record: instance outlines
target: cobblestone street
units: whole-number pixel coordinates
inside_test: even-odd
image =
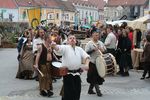
[[[50,100],[48,99],[57,100],[61,100],[59,94],[62,84],[62,79],[57,80],[57,82],[55,83],[53,83],[54,91],[54,96],[50,98],[45,97],[41,97],[39,94],[38,87],[38,82],[37,82],[34,80],[20,80],[15,78],[16,73],[18,68],[18,63],[16,58],[17,54],[17,50],[15,49],[0,49],[0,69],[1,67],[0,74],[0,80],[1,78],[0,85],[0,100]],[[82,87],[81,100],[147,100],[150,94],[150,80],[140,80],[141,74],[142,76],[142,71],[138,71],[132,70],[130,71],[130,75],[129,77],[113,76],[107,76],[103,85],[101,86],[100,87],[103,94],[103,97],[98,97],[95,95],[88,95],[87,93],[89,84],[86,81],[86,72],[83,73],[81,77],[82,77]]]

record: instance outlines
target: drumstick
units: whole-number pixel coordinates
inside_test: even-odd
[[[40,74],[43,78],[44,76],[44,75],[39,69],[38,67],[37,70]]]
[[[54,53],[53,51],[52,55],[53,54],[54,57],[58,62],[59,60]]]
[[[103,55],[101,51],[98,49],[98,50],[101,56],[102,55]],[[98,48],[96,44],[93,43],[93,47],[94,45],[97,49]]]

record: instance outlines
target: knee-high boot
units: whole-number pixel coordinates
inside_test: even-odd
[[[98,83],[97,85],[96,83],[95,87],[97,95],[98,96],[100,96],[101,98],[102,94],[101,91],[100,91]]]

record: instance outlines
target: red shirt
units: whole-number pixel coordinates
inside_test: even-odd
[[[128,35],[129,38],[132,44],[132,50],[134,48],[133,39],[133,33],[131,31]]]

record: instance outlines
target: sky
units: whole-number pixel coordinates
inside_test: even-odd
[[[103,1],[107,1],[109,0],[105,0]]]

